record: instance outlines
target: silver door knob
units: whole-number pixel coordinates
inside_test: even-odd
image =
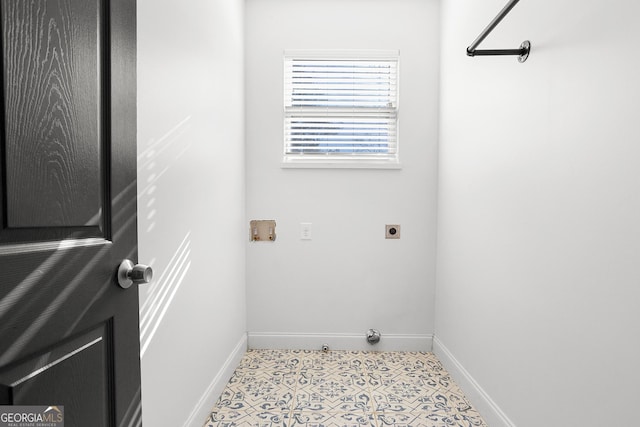
[[[132,261],[125,259],[121,263],[118,269],[118,283],[123,289],[127,289],[133,284],[143,284],[148,283],[151,281],[153,274],[152,268],[148,266],[140,264],[134,265]]]

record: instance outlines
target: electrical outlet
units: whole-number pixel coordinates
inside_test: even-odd
[[[388,239],[400,239],[400,225],[396,224],[388,224],[386,225],[385,226],[385,238]]]

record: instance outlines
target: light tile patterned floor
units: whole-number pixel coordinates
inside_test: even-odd
[[[203,427],[230,427],[234,426],[271,427],[452,427],[488,427],[479,414],[470,404],[462,392],[432,353],[404,352],[305,351],[299,350],[248,350]]]

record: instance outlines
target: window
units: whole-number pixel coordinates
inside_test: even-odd
[[[305,52],[287,51],[284,60],[284,157],[283,166],[350,167],[399,167],[398,156],[398,52]]]

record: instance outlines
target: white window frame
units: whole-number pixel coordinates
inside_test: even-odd
[[[399,50],[346,50],[334,51],[302,50],[286,50],[284,56],[283,160],[282,168],[359,168],[400,169],[399,148]],[[388,102],[384,106],[367,103],[360,105],[348,104],[318,106],[304,106],[299,97],[294,99],[293,82],[293,64],[308,64],[309,60],[330,65],[343,61],[347,64],[358,62],[381,62],[390,64]],[[372,150],[369,142],[333,141],[332,152],[319,148],[314,152],[314,147],[304,147],[305,143],[295,142],[295,135],[302,137],[298,141],[307,140],[308,134],[296,133],[301,127],[315,121],[320,121],[327,117],[334,121],[320,131],[325,133],[329,127],[342,126],[342,118],[355,122],[362,121],[380,128],[389,139],[385,139],[380,151],[365,152]],[[296,145],[302,152],[296,154],[291,146]],[[362,144],[363,150],[358,153],[358,144]],[[346,146],[346,154],[339,149]],[[358,141],[358,136],[351,138]]]

